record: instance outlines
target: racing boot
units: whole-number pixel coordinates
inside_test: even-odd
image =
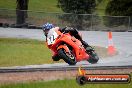
[[[83,41],[81,41],[84,46],[84,47],[88,53],[89,52],[94,51],[94,47],[93,49],[89,44],[88,46],[88,43],[82,40]]]

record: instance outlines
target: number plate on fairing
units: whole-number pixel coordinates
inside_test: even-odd
[[[50,30],[47,38],[47,41],[48,45],[54,44],[56,39],[58,36],[58,34],[53,30],[51,30],[51,32]]]

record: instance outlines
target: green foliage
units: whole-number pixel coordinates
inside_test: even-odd
[[[83,21],[82,23],[83,17],[82,15],[74,14],[64,14],[60,16],[59,15],[59,19],[63,20],[64,21],[69,23],[70,24],[65,26],[70,26],[78,29],[79,30],[83,30],[82,25]]]
[[[111,16],[104,16],[103,18],[105,26],[113,28],[112,27],[124,26],[128,26],[129,22],[129,17],[123,16],[118,16],[120,17],[116,16],[117,17],[113,16],[115,17]],[[121,28],[121,30],[122,30],[122,29]]]
[[[58,0],[58,7],[60,7],[64,12],[69,13],[83,14],[87,14],[85,13],[91,14],[95,8],[96,4],[95,0]]]
[[[96,1],[94,0],[58,0],[58,8],[59,6],[62,10],[63,11],[67,13],[74,13],[70,15],[70,16],[66,14],[67,15],[62,15],[60,18],[64,20],[65,21],[66,21],[71,24],[71,26],[81,30],[83,30],[82,24],[83,22],[83,16],[77,15],[80,14],[89,14],[93,13],[94,10],[96,5]]]
[[[96,0],[96,3],[99,4],[104,0]]]
[[[132,16],[132,0],[111,0],[108,4],[106,8],[106,13],[107,15],[118,16]]]
[[[106,15],[115,16],[132,16],[132,0],[110,0],[109,3],[108,3],[105,11]],[[108,17],[104,19],[105,25],[110,27],[119,26],[126,26],[130,23],[128,23],[129,19],[129,17],[112,17],[114,18],[110,17]]]

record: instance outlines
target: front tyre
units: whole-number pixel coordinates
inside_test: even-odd
[[[72,52],[68,53],[63,49],[59,49],[58,51],[58,55],[67,63],[70,65],[75,65],[76,63],[74,55],[73,56]]]

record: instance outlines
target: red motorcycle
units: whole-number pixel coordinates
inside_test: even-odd
[[[98,55],[95,53],[94,49],[90,50],[88,49],[93,47],[90,46],[85,49],[80,40],[76,39],[75,37],[70,35],[70,33],[61,33],[60,31],[56,30],[52,30],[50,31],[49,31],[47,39],[47,44],[49,48],[50,49],[55,53],[53,54],[58,54],[64,61],[70,65],[74,65],[78,62],[83,60],[87,60],[88,62],[94,64],[92,63],[97,63],[99,59]]]

